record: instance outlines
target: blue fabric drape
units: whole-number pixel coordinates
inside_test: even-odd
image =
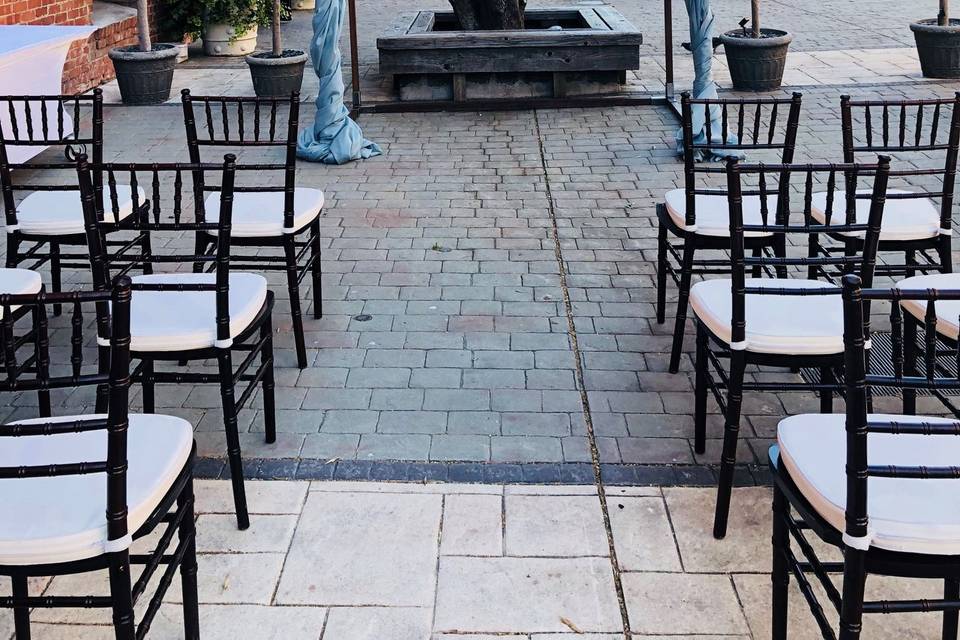
[[[694,62],[695,77],[693,85],[692,96],[698,99],[708,99],[719,97],[712,76],[713,45],[712,39],[714,16],[709,0],[685,0],[689,19],[690,41]],[[707,115],[703,105],[694,105],[692,122],[695,142],[701,144],[707,142],[705,123]],[[722,143],[721,109],[715,106],[710,109],[712,142]],[[721,160],[729,156],[742,157],[742,153],[734,150],[714,149],[707,153],[699,152],[698,160]],[[678,155],[683,153],[683,138],[681,129],[676,135]],[[736,135],[730,134],[726,143],[737,143]]]
[[[344,20],[345,0],[317,0],[313,23],[313,38],[310,49],[315,72],[320,80],[314,125],[299,132],[297,155],[304,160],[332,164],[342,164],[356,159],[367,158],[381,154],[381,149],[377,144],[365,139],[358,124],[351,119],[343,100],[344,86],[341,70],[341,58],[339,42]]]

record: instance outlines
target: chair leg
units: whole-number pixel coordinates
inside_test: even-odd
[[[289,300],[295,339],[298,367],[303,370],[307,365],[303,324],[301,310],[301,305],[298,281],[298,267],[296,257],[296,248],[293,234],[289,234],[284,237],[284,246]]]
[[[952,273],[952,247],[951,236],[947,235],[941,235],[939,241],[937,250],[940,267],[940,271],[943,273]]]
[[[43,305],[38,305],[33,309],[32,316],[35,345],[35,353],[38,376],[44,379],[49,378],[49,341],[46,311]],[[51,398],[49,389],[39,389],[38,393],[39,417],[50,417],[52,413]]]
[[[866,574],[865,569],[865,552],[848,547],[844,551],[844,569],[841,612],[840,617],[840,630],[837,640],[859,640],[861,634],[864,596]]]
[[[260,334],[261,339],[265,339],[263,350],[261,354],[261,361],[266,368],[262,380],[263,405],[265,432],[265,442],[272,445],[276,440],[276,420],[275,397],[274,364],[274,356],[272,334],[272,311],[269,311],[261,327]]]
[[[109,567],[109,577],[111,598],[113,605],[113,622],[116,640],[135,640],[136,634],[134,615],[134,607],[132,595],[129,557],[127,551],[114,554]]]
[[[197,232],[195,238],[195,244],[194,255],[197,256],[205,255],[209,245],[206,240],[200,232]],[[202,273],[205,262],[193,262],[193,273]]]
[[[825,414],[833,413],[833,391],[824,389],[820,393],[820,413]],[[826,366],[820,369],[821,384],[827,385],[835,383],[834,373],[832,367]]]
[[[313,307],[314,318],[318,319],[322,317],[322,288],[321,249],[320,226],[320,220],[318,217],[311,225],[310,233],[312,237],[311,244],[311,255],[313,260],[312,271]]]
[[[142,233],[141,246],[141,251],[144,256],[148,256],[152,255],[151,235],[149,231],[145,231]],[[153,275],[153,264],[151,260],[145,259],[142,264],[142,273],[145,275]]]
[[[686,319],[692,272],[694,253],[693,241],[687,237],[684,246],[683,258],[681,266],[681,280],[678,295],[678,300],[669,369],[670,373],[678,373],[682,352]]]
[[[745,367],[744,351],[735,350],[731,352],[724,436],[714,524],[714,537],[721,540],[726,534],[734,476],[742,401],[742,390]]]
[[[95,405],[96,413],[107,413],[109,400],[109,386],[106,384],[102,384],[97,386]],[[98,373],[108,377],[110,370],[110,346],[98,346]]]
[[[772,570],[772,625],[771,640],[787,640],[787,635],[790,574],[787,553],[790,541],[786,518],[789,518],[789,505],[786,497],[775,484],[773,501]]]
[[[756,279],[761,277],[761,267],[758,263],[752,267],[751,273],[751,277]],[[753,248],[751,253],[753,258],[758,258],[762,257],[762,248],[758,246],[758,247]]]
[[[916,276],[917,272],[916,266],[917,268],[916,250],[910,250],[906,252],[905,261],[906,265],[906,277],[912,277]]]
[[[707,384],[708,368],[708,336],[706,328],[697,320],[695,375],[695,438],[694,447],[697,454],[705,453],[707,409],[707,395],[708,389]]]
[[[943,615],[942,634],[942,640],[958,640],[958,620],[960,620],[960,613],[955,609],[950,611],[945,611]],[[960,599],[960,580],[956,579],[946,579],[944,586],[944,599],[950,601],[955,601]]]
[[[184,633],[185,640],[198,640],[200,636],[199,629],[199,618],[197,572],[196,545],[195,539],[196,533],[194,510],[194,499],[193,480],[191,476],[177,500],[178,508],[184,510],[185,515],[178,529],[178,535],[181,542],[189,540],[180,567],[183,603]]]
[[[663,324],[665,320],[666,292],[668,245],[667,227],[662,223],[660,223],[658,233],[657,283],[657,295],[656,318],[658,324]]]
[[[244,530],[250,526],[245,493],[242,462],[237,422],[231,353],[229,349],[220,349],[217,356],[218,361],[222,403],[222,408],[227,446],[227,452],[232,484],[238,528]]]
[[[30,621],[30,611],[29,607],[15,607],[14,612],[15,640],[30,640],[31,636]],[[12,578],[12,594],[14,598],[25,598],[29,597],[28,580],[26,576],[17,576]]]
[[[142,376],[143,406],[144,413],[151,414],[155,413],[155,392],[154,369],[155,365],[153,360],[143,359]]]
[[[62,290],[60,253],[60,246],[58,243],[50,242],[50,261],[51,283],[51,292],[59,294]],[[62,311],[61,304],[53,304],[53,312],[55,316],[59,316]]]
[[[908,314],[904,313],[903,323],[904,343],[904,375],[912,377],[917,375],[917,322]],[[902,410],[905,415],[916,415],[916,390],[904,388],[902,392],[903,401],[902,406]]]

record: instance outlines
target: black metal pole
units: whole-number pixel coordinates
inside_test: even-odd
[[[349,22],[350,22],[349,29],[351,64],[352,78],[352,94],[351,117],[355,119],[359,116],[362,100],[360,85],[360,78],[358,48],[357,37],[357,14],[355,0],[348,0]]]
[[[672,101],[675,95],[674,88],[674,71],[673,48],[672,7],[672,0],[664,0],[664,29],[665,63],[665,96],[668,101]]]

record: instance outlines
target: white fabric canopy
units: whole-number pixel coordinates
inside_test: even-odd
[[[69,46],[74,40],[87,37],[96,29],[92,26],[50,26],[12,25],[0,27],[0,95],[57,95],[61,93],[62,72]],[[42,151],[42,146],[11,146],[7,147],[8,159],[12,164],[25,162]],[[0,111],[0,127],[9,138],[12,131],[9,110],[6,104]],[[16,115],[21,134],[26,129],[22,112],[17,111]],[[65,129],[72,129],[72,122],[65,112]]]

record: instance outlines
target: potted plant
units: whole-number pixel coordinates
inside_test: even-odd
[[[751,0],[751,29],[746,29],[747,20],[740,21],[741,28],[724,33],[719,37],[723,44],[733,84],[736,90],[753,91],[772,91],[781,86],[788,48],[793,36],[785,31],[760,27],[760,0]]]
[[[932,78],[960,78],[960,19],[951,19],[949,15],[949,0],[940,0],[939,18],[923,20],[912,23],[910,27],[914,34],[923,75]]]
[[[272,0],[272,50],[255,53],[246,57],[256,94],[262,97],[289,97],[292,92],[299,91],[302,83],[304,67],[308,57],[304,51],[293,49],[283,49],[281,34],[281,0]]]
[[[151,39],[147,0],[137,0],[137,11],[138,44],[113,48],[107,53],[114,67],[123,103],[133,105],[156,104],[164,102],[169,98],[178,52],[176,45],[162,43],[152,44]]]
[[[269,23],[272,4],[269,0],[202,0],[203,37],[204,51],[209,56],[231,56],[248,55],[255,50],[257,38],[258,25]]]

